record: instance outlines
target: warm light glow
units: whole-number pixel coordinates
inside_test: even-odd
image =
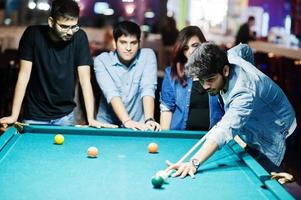
[[[275,57],[275,54],[271,53],[268,53],[268,57],[270,58]]]
[[[78,3],[80,10],[80,14],[81,16],[82,12],[85,8],[85,4],[81,2],[78,2]]]
[[[294,63],[296,65],[301,65],[301,60],[295,60]]]
[[[134,2],[134,0],[122,0],[122,2]]]
[[[128,4],[126,5],[125,6],[125,10],[127,15],[132,15],[133,14],[135,9],[135,5],[133,4]]]

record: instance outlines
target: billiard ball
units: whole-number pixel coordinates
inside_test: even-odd
[[[164,179],[160,176],[154,176],[151,181],[154,188],[161,188],[164,182]]]
[[[56,135],[55,135],[54,139],[54,143],[59,145],[63,144],[64,140],[64,136],[62,134],[58,134]]]
[[[88,157],[92,158],[96,158],[98,154],[98,149],[96,147],[92,146],[90,147],[89,147],[87,151]]]
[[[162,177],[164,181],[166,181],[168,177],[168,173],[167,173],[163,170],[161,170],[157,172],[156,175],[157,176],[158,176]]]
[[[149,153],[157,153],[158,151],[158,145],[155,143],[151,143],[148,145],[148,149]]]

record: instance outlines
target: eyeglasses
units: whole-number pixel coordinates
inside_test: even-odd
[[[78,31],[80,28],[78,25],[69,26],[60,24],[56,22],[56,23],[58,26],[60,30],[60,31],[64,32],[68,32],[70,30],[74,33]]]

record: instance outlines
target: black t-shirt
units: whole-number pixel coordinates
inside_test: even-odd
[[[189,112],[186,128],[186,130],[208,130],[210,125],[209,112],[209,99],[208,94],[203,88],[200,84],[199,81],[193,81],[192,86],[190,101]]]
[[[26,60],[32,62],[32,70],[29,82],[27,87],[25,99],[24,118],[26,119],[39,120],[50,120],[62,117],[72,112],[75,106],[74,98],[76,77],[77,67],[81,65],[92,65],[93,61],[89,49],[87,36],[83,30],[76,32],[71,40],[67,42],[62,41],[58,42],[55,42],[50,39],[48,26],[30,26],[25,31],[20,41],[19,48],[19,53],[20,59]]]

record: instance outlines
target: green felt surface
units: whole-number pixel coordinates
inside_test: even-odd
[[[165,168],[165,160],[168,159],[175,162],[189,150],[205,132],[176,132],[170,131],[157,133],[149,132],[144,133],[121,129],[116,130],[104,129],[100,130],[88,128],[29,126],[21,135],[12,128],[0,137],[0,200],[27,199],[139,199],[148,199],[152,200],[165,199],[286,199],[293,198],[275,181],[269,181],[271,188],[267,187],[260,178],[267,175],[265,171],[253,158],[246,154],[235,144],[231,143],[220,150],[204,164],[200,168],[195,179],[187,178],[183,179],[175,178],[168,178],[167,183],[160,189],[153,189],[151,179],[157,171]],[[100,152],[98,158],[88,158],[86,152],[89,146],[96,146]],[[63,145],[53,145],[53,138],[58,131],[64,135],[65,141]],[[156,142],[159,146],[159,153],[155,154],[148,153],[147,147],[150,142]]]

